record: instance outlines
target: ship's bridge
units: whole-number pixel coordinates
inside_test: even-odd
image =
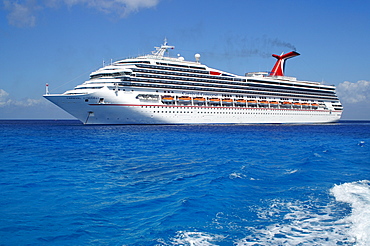
[[[114,77],[129,76],[131,75],[133,71],[130,69],[100,69],[96,71],[91,73],[90,75],[90,79],[93,79],[105,77]]]

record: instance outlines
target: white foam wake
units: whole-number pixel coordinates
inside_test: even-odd
[[[278,214],[285,213],[281,221],[263,228],[248,228],[252,234],[236,242],[236,245],[242,246],[249,245],[345,245],[370,246],[370,180],[357,181],[359,182],[346,183],[339,185],[335,185],[330,191],[336,200],[326,205],[319,205],[312,201],[303,202],[299,201],[293,202],[288,202],[277,200],[272,201],[269,209],[263,208],[256,211],[259,218],[266,220],[277,218]],[[342,202],[349,204],[344,206],[340,204]]]
[[[322,202],[313,200],[307,201],[286,201],[277,199],[269,201],[269,207],[254,207],[253,209],[258,217],[262,221],[274,221],[274,223],[264,227],[251,227],[245,228],[249,233],[245,238],[234,240],[233,245],[243,246],[250,245],[256,246],[289,245],[315,245],[334,246],[338,245],[357,246],[370,246],[370,181],[365,180],[355,182],[336,185],[329,191],[336,200],[323,205]],[[226,239],[231,237],[203,232],[199,232],[179,231],[175,237],[171,239],[170,245],[193,246],[203,246],[224,245]]]
[[[344,219],[338,219],[334,204],[330,204],[325,206],[320,206],[312,202],[286,202],[278,200],[274,200],[267,211],[257,211],[257,215],[264,220],[273,220],[285,213],[282,219],[276,219],[280,222],[261,228],[248,228],[252,234],[234,243],[239,246],[254,245],[262,246],[283,245],[353,245],[355,241],[347,233],[349,225]]]
[[[351,224],[349,234],[356,239],[356,245],[361,246],[370,245],[370,181],[366,180],[362,181],[342,184],[340,185],[335,185],[331,190],[331,192],[337,201],[346,203],[350,204],[352,209],[352,213],[345,219]]]
[[[224,237],[220,235],[211,234],[202,232],[195,232],[179,231],[176,236],[172,241],[172,245],[191,246],[214,246],[219,244],[216,242],[220,242]]]

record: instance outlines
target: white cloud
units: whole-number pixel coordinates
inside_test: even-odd
[[[73,119],[73,117],[45,99],[43,98],[35,99],[25,98],[27,99],[15,100],[10,98],[9,93],[2,89],[0,89],[0,119]]]
[[[159,2],[159,0],[64,0],[64,3],[70,6],[80,4],[84,4],[90,7],[98,9],[100,11],[107,13],[116,13],[120,18],[125,17],[131,13],[136,12],[143,8],[151,8],[156,6]]]
[[[8,95],[9,95],[7,92],[2,89],[0,89],[0,107],[1,107],[7,104],[8,99]]]
[[[21,101],[15,100],[10,100],[10,102],[9,103],[16,106],[29,107],[35,106],[40,104],[44,103],[44,100],[42,99],[32,99],[28,98]]]
[[[21,0],[17,1],[11,0],[3,0],[4,5],[6,10],[10,12],[7,17],[8,17],[9,24],[19,27],[31,27],[35,26],[36,22],[36,17],[35,15],[38,10],[48,8],[56,8],[59,6],[64,4],[72,8],[75,5],[84,5],[88,7],[96,9],[107,14],[116,14],[120,18],[127,17],[130,13],[137,12],[141,9],[154,7],[158,4],[160,0],[43,0],[40,2],[42,0]]]
[[[35,13],[38,8],[35,4],[35,2],[29,0],[24,2],[23,4],[16,2],[8,0],[4,0],[6,1],[3,1],[5,9],[9,11],[11,11],[10,12],[7,17],[10,24],[17,27],[31,27],[35,26],[36,22],[36,20]]]
[[[9,95],[5,90],[1,89],[0,90],[0,102],[1,100],[1,99],[7,97]]]
[[[9,97],[9,93],[2,89],[0,89],[0,107],[15,106],[26,107],[30,107],[44,103],[45,103],[43,99],[33,99],[27,98],[23,100],[14,100],[10,98]]]
[[[356,83],[354,83],[346,81],[342,83],[340,83],[337,87],[337,93],[340,100],[344,103],[370,103],[370,81],[361,80]]]

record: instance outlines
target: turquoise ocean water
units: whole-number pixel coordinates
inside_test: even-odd
[[[25,121],[0,121],[0,245],[241,245],[370,245],[370,122],[346,121],[333,124],[313,125],[211,125],[85,126],[76,121]]]

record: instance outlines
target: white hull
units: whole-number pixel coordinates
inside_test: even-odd
[[[173,105],[166,105],[158,101],[143,102],[139,99],[135,99],[136,94],[127,94],[123,92],[117,93],[109,91],[100,95],[97,93],[90,95],[71,96],[61,95],[45,95],[44,97],[63,109],[78,119],[85,124],[246,124],[269,123],[293,123],[297,124],[316,123],[324,123],[335,122],[339,120],[341,116],[341,111],[318,109],[304,109],[273,107],[241,107],[234,105],[223,106]],[[105,102],[99,104],[98,99],[102,97],[105,97]],[[121,99],[126,97],[126,101]],[[111,93],[111,97],[107,96]],[[88,102],[84,101],[88,98]]]

